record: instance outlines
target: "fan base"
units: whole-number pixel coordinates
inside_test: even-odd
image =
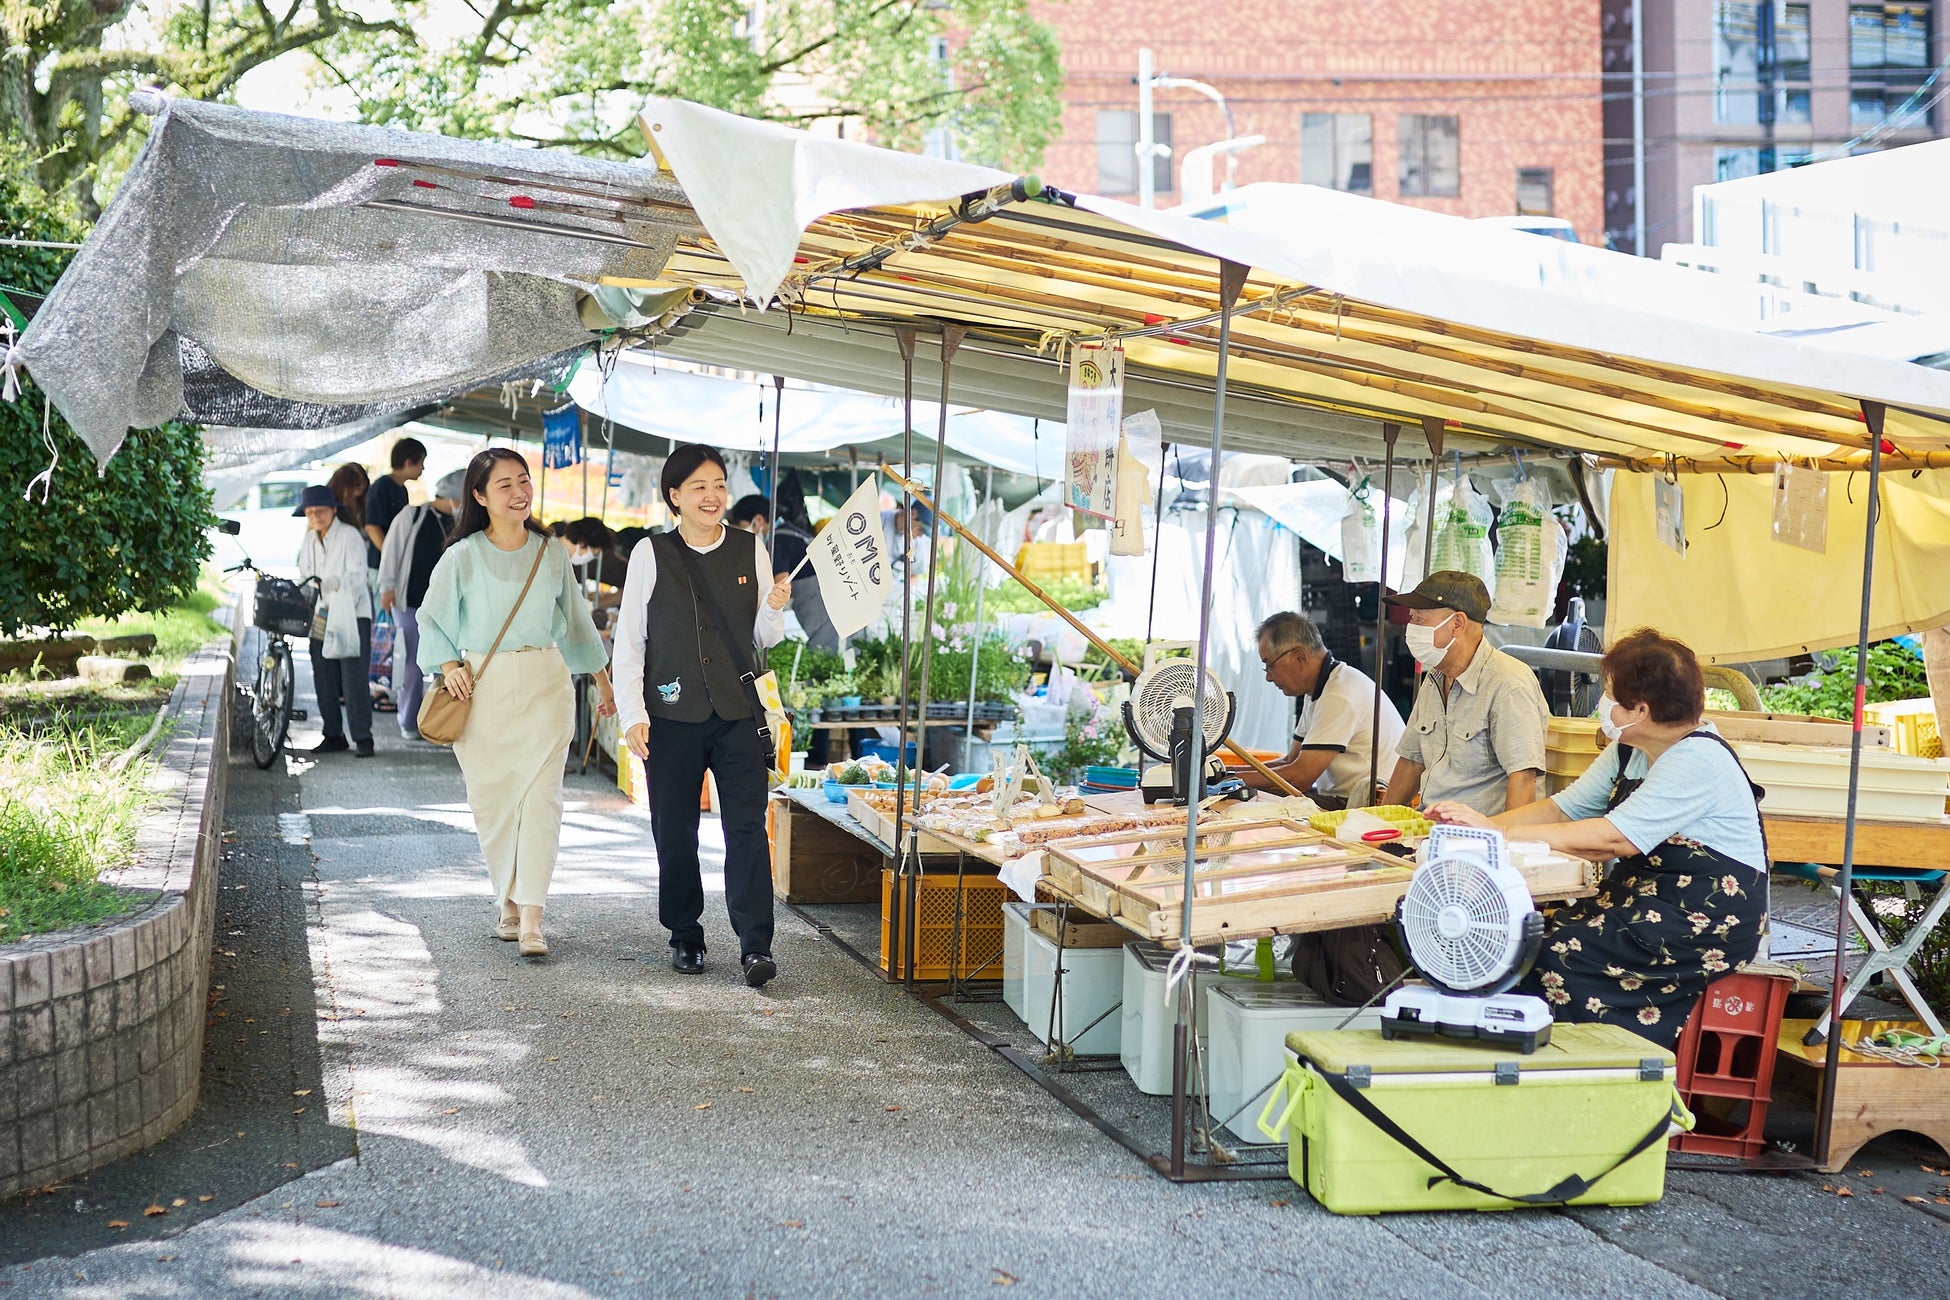
[[[1490,1047],[1513,1047],[1524,1056],[1549,1043],[1552,1021],[1548,1006],[1538,997],[1516,994],[1500,994],[1484,997],[1449,994],[1430,987],[1411,985],[1389,993],[1379,1027],[1385,1039],[1432,1037],[1479,1041]]]

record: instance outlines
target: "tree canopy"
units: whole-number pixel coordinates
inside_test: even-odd
[[[620,157],[644,151],[632,120],[645,95],[672,96],[795,126],[841,120],[848,130],[900,148],[950,142],[959,156],[1023,170],[1036,168],[1058,121],[1060,76],[1056,38],[1029,10],[1029,0],[197,0],[0,0],[0,136],[23,142],[43,189],[69,192],[89,216],[140,140],[144,120],[127,106],[128,91],[148,84],[197,99],[234,99],[245,76],[276,61],[367,121],[468,137],[500,137]]]

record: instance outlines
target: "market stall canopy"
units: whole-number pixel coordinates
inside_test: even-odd
[[[1611,553],[1607,630],[1614,634],[1649,625],[1684,641],[1707,662],[1742,663],[1858,643],[1869,475],[1831,472],[1826,478],[1824,548],[1819,552],[1776,539],[1774,475],[1679,475],[1687,544],[1683,555],[1660,540],[1655,515],[1655,475],[1618,474],[1611,503]],[[1950,470],[1882,475],[1882,509],[1876,529],[1876,579],[1870,611],[1871,638],[1879,639],[1950,623]]]
[[[1156,408],[1170,439],[1204,440],[1217,361],[1219,259],[1252,268],[1234,319],[1227,446],[1299,458],[1379,454],[1382,421],[1446,430],[1453,450],[1513,443],[1634,460],[1845,455],[1869,446],[1860,402],[1886,404],[1893,463],[1950,447],[1950,372],[1687,319],[1675,278],[1695,273],[1647,262],[1598,278],[1565,273],[1546,240],[1332,191],[1304,190],[1282,235],[1051,192],[996,171],[808,135],[675,101],[651,101],[644,130],[667,170],[172,100],[104,218],[23,338],[18,356],[99,456],[111,455],[128,428],[176,417],[234,425],[317,427],[435,400],[508,376],[563,375],[569,359],[599,340],[888,395],[901,391],[894,327],[967,326],[948,400],[1031,417],[1064,414],[1068,345],[1114,334],[1128,348],[1127,408]],[[938,350],[924,338],[916,363],[917,396],[938,393]]]

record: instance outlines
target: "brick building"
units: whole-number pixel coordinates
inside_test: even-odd
[[[1865,3],[1858,0],[1642,0],[1645,100],[1646,250],[1655,257],[1666,243],[1717,243],[1715,232],[1693,230],[1695,187],[1769,172],[1813,160],[1919,142],[1945,135],[1943,66],[1950,61],[1950,0],[1905,0]],[[1633,141],[1630,88],[1633,53],[1630,0],[1604,0],[1603,27],[1607,149],[1606,220],[1617,247],[1634,250]]]
[[[1091,0],[1037,6],[1062,41],[1066,86],[1062,131],[1047,153],[1042,175],[1058,186],[1117,196],[1136,195],[1136,74],[1140,48],[1151,48],[1158,73],[1206,82],[1225,96],[1238,135],[1263,134],[1267,143],[1237,156],[1235,182],[1305,180],[1468,217],[1528,213],[1569,218],[1586,242],[1598,242],[1605,227],[1600,0]],[[1180,200],[1179,160],[1188,149],[1226,137],[1220,106],[1192,90],[1162,89],[1155,93],[1156,138],[1175,152],[1154,165],[1157,207],[1177,206]]]

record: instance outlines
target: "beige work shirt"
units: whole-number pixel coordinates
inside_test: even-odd
[[[1461,802],[1490,817],[1504,812],[1510,774],[1545,768],[1548,708],[1533,670],[1484,641],[1464,671],[1451,681],[1432,671],[1425,675],[1398,748],[1398,756],[1424,766],[1422,806],[1445,800]]]

